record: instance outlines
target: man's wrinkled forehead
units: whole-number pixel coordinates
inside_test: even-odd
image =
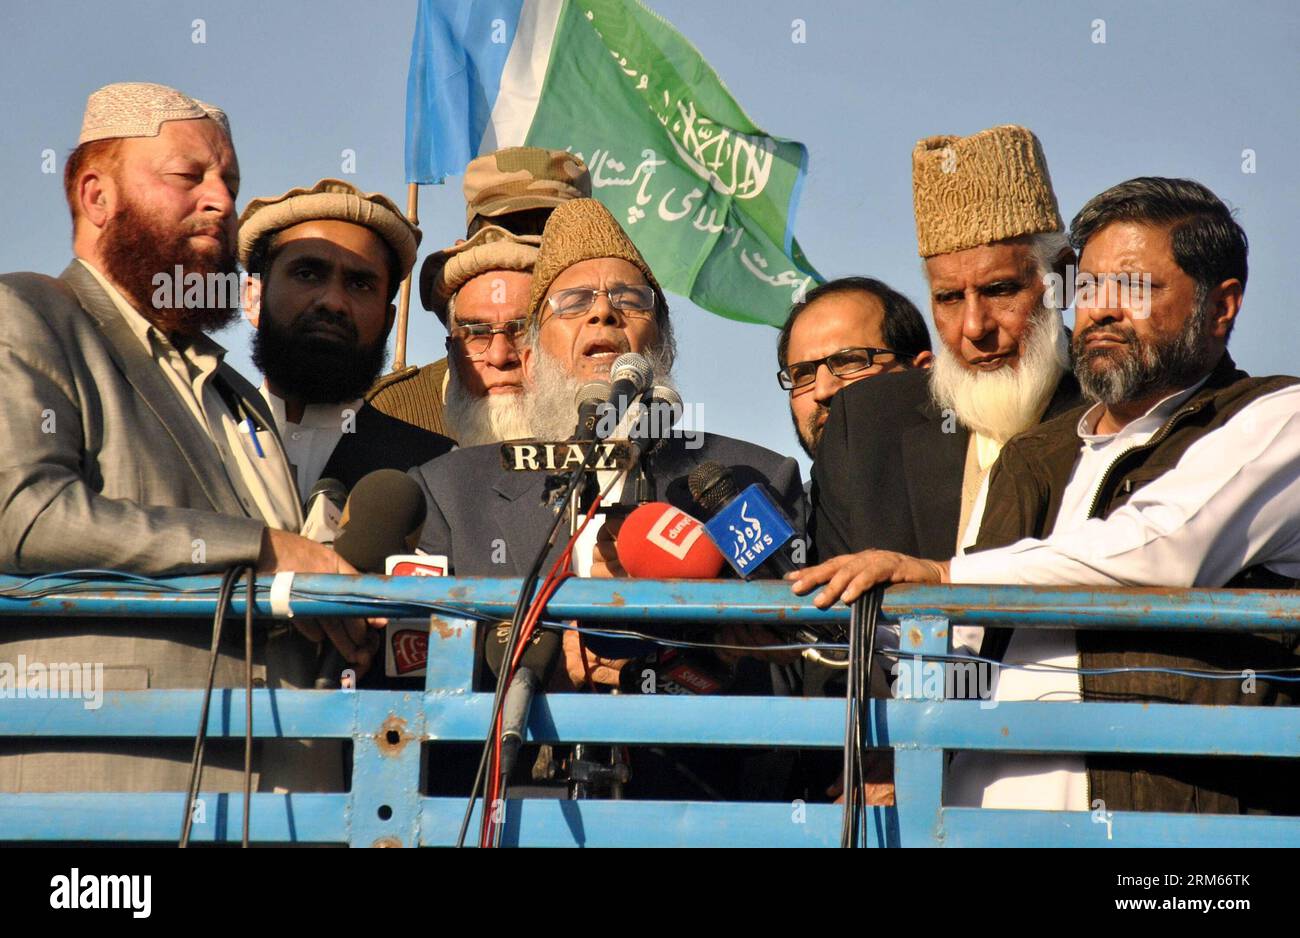
[[[239,172],[237,157],[230,137],[219,124],[207,118],[163,122],[157,135],[119,138],[120,152],[124,157],[158,162],[170,159],[189,160],[206,166],[218,165],[237,179]]]
[[[1009,279],[1018,279],[1033,273],[1035,263],[1032,246],[1026,241],[1016,240],[983,245],[957,252],[934,255],[925,259],[924,264],[932,289],[951,288],[984,284]]]

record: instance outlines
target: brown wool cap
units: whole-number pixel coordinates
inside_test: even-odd
[[[1001,125],[966,137],[936,136],[919,141],[912,153],[915,216],[919,254],[924,257],[950,253],[1011,238],[1064,230],[1041,144],[1032,132],[1018,125]]]
[[[255,246],[263,236],[309,221],[322,220],[339,220],[368,227],[383,239],[395,252],[399,262],[401,279],[405,279],[412,269],[422,232],[407,219],[393,202],[381,193],[365,193],[345,181],[327,178],[321,180],[311,188],[293,188],[279,196],[253,199],[248,204],[239,218],[239,260],[246,270]]]
[[[535,266],[528,318],[536,316],[546,294],[557,277],[571,266],[586,260],[605,258],[619,258],[627,261],[639,269],[653,288],[661,313],[668,308],[657,280],[642,256],[618,222],[603,204],[594,199],[584,198],[566,202],[552,213],[544,229],[540,250]]]
[[[87,100],[78,145],[105,139],[157,136],[163,123],[168,121],[209,118],[221,126],[226,135],[230,136],[229,121],[224,111],[210,104],[190,97],[173,88],[159,84],[136,82],[123,82],[106,85],[91,93]]]
[[[529,209],[552,208],[572,199],[591,197],[591,181],[587,166],[579,157],[565,150],[550,150],[534,147],[510,147],[476,158],[466,166],[463,187],[465,197],[467,226],[478,216],[489,218]]]
[[[482,274],[498,270],[532,272],[542,238],[536,235],[520,236],[492,224],[480,229],[466,241],[430,255],[422,264],[419,280],[420,298],[425,308],[435,313],[444,326],[448,326],[449,301],[467,282]]]

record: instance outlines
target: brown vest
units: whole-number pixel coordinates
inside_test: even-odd
[[[1255,760],[1123,755],[1088,756],[1089,801],[1104,800],[1105,809],[1217,813],[1300,813],[1300,767],[1295,760],[1277,760],[1276,766]],[[1052,532],[1080,447],[1076,426],[1087,408],[1082,406],[1015,438],[1004,448],[994,468],[976,550],[1005,546],[1023,538],[1043,538]],[[1184,403],[1146,443],[1121,455],[1101,478],[1088,516],[1104,518],[1129,500],[1136,491],[1177,464],[1193,443],[1226,423],[1252,401],[1300,380],[1289,376],[1253,378],[1238,370],[1226,352],[1203,386]],[[1238,634],[1084,630],[1076,633],[1082,669],[1145,668],[1235,670],[1297,667],[1296,636],[1279,633]],[[1260,679],[1251,693],[1243,692],[1243,681],[1208,679],[1141,671],[1082,675],[1083,699],[1097,701],[1181,703],[1242,706],[1293,705],[1300,701],[1300,687]],[[1230,588],[1296,588],[1299,584],[1259,567],[1241,571],[1226,586]],[[984,652],[998,658],[1006,650],[1010,629],[987,630]]]

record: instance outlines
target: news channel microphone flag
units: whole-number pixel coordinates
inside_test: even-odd
[[[821,281],[792,235],[795,212],[808,154],[803,144],[771,136],[755,125],[692,44],[657,14],[633,0],[420,0],[408,80],[406,143],[407,183],[430,184],[462,172],[471,158],[503,147],[524,145],[569,150],[587,162],[595,197],[605,204],[625,228],[665,288],[722,317],[780,327],[793,301]]]

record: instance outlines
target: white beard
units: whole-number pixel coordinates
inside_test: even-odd
[[[576,377],[566,368],[565,364],[539,347],[534,345],[534,366],[524,396],[523,407],[527,422],[537,440],[568,440],[573,436],[577,422],[577,394],[587,381]],[[655,351],[645,351],[644,355],[650,362],[654,376],[654,384],[677,390],[674,379],[662,355]]]
[[[531,433],[526,417],[523,392],[477,396],[470,394],[461,382],[455,362],[449,362],[449,381],[447,389],[445,414],[450,428],[460,447],[467,447],[530,437]]]
[[[990,373],[967,368],[942,342],[937,345],[934,364],[930,372],[931,397],[941,409],[951,410],[962,424],[981,435],[1003,443],[1032,426],[1038,419],[1069,365],[1069,345],[1059,311],[1044,306],[1031,323],[1017,367],[1004,367]]]

